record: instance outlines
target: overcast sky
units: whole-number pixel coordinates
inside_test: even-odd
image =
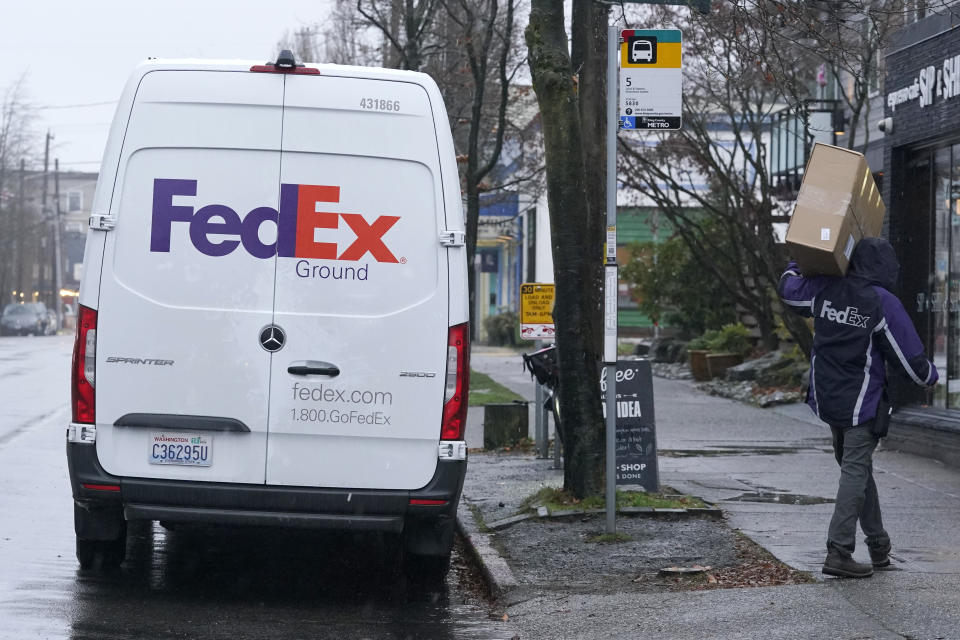
[[[118,97],[131,70],[146,57],[242,58],[266,61],[274,56],[276,44],[286,30],[319,22],[327,13],[330,0],[166,0],[150,3],[133,0],[21,0],[5,3],[0,19],[0,94],[6,91],[21,75],[25,76],[25,93],[36,108],[35,128],[39,138],[49,129],[54,136],[50,158],[59,158],[61,170],[97,171]]]

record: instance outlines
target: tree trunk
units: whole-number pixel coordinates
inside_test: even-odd
[[[567,490],[580,498],[600,492],[603,486],[603,424],[599,389],[598,352],[593,343],[600,290],[592,280],[600,254],[600,247],[590,244],[587,191],[582,140],[577,97],[573,84],[564,20],[564,4],[553,0],[533,0],[526,35],[531,73],[540,108],[546,159],[547,192],[550,215],[556,294],[554,317],[557,328],[560,377],[560,400],[565,454],[564,483]]]
[[[601,247],[604,241],[606,222],[606,145],[607,127],[606,104],[606,61],[608,37],[608,7],[592,0],[573,0],[572,11],[572,66],[574,74],[578,77],[578,92],[579,114],[583,139],[588,142],[584,147],[584,157],[588,211],[588,247]],[[592,338],[594,349],[601,353],[603,344],[602,299],[597,296],[595,312],[597,318],[596,329]],[[597,291],[601,291],[604,286],[603,264],[597,260],[590,280]]]
[[[471,340],[478,341],[481,334],[480,329],[474,319],[478,317],[476,310],[479,303],[477,295],[477,275],[475,261],[478,232],[479,210],[479,189],[475,180],[471,179],[472,173],[468,169],[465,182],[466,196],[466,235],[468,270],[469,322],[471,328]]]

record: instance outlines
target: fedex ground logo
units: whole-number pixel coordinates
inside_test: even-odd
[[[385,234],[400,220],[399,216],[379,216],[371,220],[362,214],[323,212],[324,205],[338,203],[340,199],[340,186],[281,184],[279,210],[268,206],[255,207],[242,217],[238,212],[223,204],[206,204],[197,209],[192,206],[172,204],[176,196],[196,197],[198,180],[178,179],[154,179],[150,252],[169,252],[173,224],[188,224],[190,241],[197,250],[206,255],[215,257],[228,255],[240,247],[254,257],[264,259],[276,256],[323,260],[358,261],[367,256],[380,263],[406,263],[404,258],[398,259],[384,241]],[[324,241],[323,230],[335,230],[345,227],[351,230],[354,238],[347,243]],[[259,232],[264,224],[275,225],[277,239],[273,242],[264,242]]]

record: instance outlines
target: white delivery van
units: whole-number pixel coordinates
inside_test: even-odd
[[[453,143],[442,98],[432,78],[419,73],[328,65],[297,65],[286,51],[273,64],[153,60],[137,68],[124,90],[111,130],[96,191],[87,239],[73,367],[73,414],[67,437],[79,562],[84,567],[118,564],[124,558],[126,522],[219,523],[382,531],[401,535],[407,556],[443,572],[449,561],[456,509],[466,468],[465,424],[469,367],[467,280],[463,218]]]

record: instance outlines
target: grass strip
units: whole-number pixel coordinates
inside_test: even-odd
[[[483,406],[488,404],[507,403],[518,401],[524,401],[524,398],[498,383],[487,375],[471,369],[470,376],[469,406]]]
[[[708,506],[701,500],[692,496],[678,495],[668,487],[663,487],[660,493],[653,493],[637,491],[616,491],[616,503],[618,508],[629,507],[677,508],[702,508]],[[525,499],[521,505],[521,513],[535,506],[546,506],[551,512],[569,509],[603,509],[606,505],[604,495],[590,496],[580,501],[561,489],[552,487],[544,487],[534,494]]]

